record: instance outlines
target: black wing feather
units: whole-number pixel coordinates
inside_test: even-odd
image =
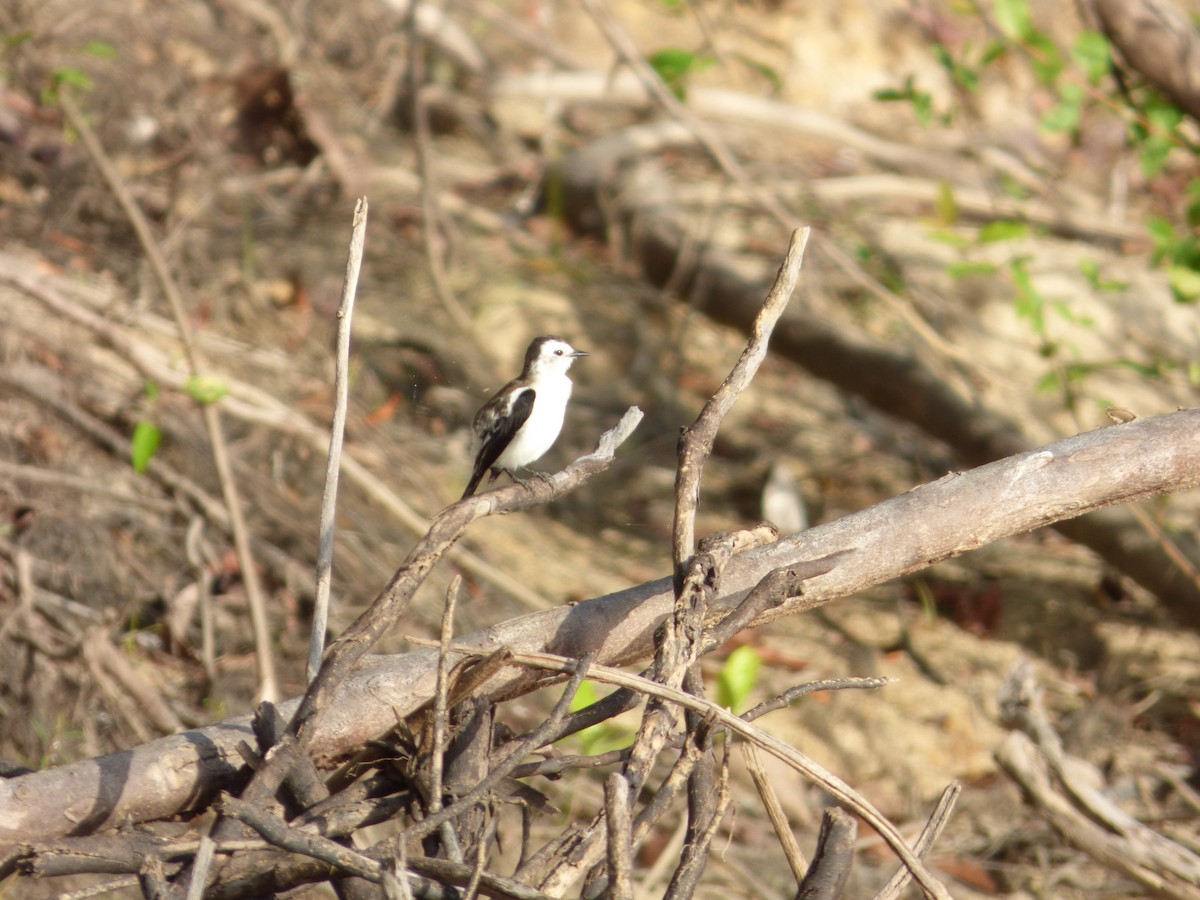
[[[465,499],[474,493],[487,470],[491,468],[511,442],[513,438],[528,419],[531,413],[536,393],[531,387],[519,392],[513,401],[509,415],[496,419],[488,432],[483,435],[480,448],[477,455],[472,475],[461,499]],[[500,470],[492,470],[492,479],[498,476]]]

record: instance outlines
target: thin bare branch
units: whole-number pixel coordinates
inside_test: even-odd
[[[794,748],[739,718],[713,702],[607,666],[593,665],[589,670],[589,677],[596,681],[634,688],[649,696],[661,698],[681,707],[710,716],[716,723],[753,742],[762,749],[780,759],[822,788],[875,829],[910,870],[927,896],[951,900],[945,888],[925,867],[892,824],[870,803],[843,781]],[[546,654],[514,654],[514,663],[563,672],[575,672],[575,661]]]
[[[729,766],[730,742],[726,741],[715,792],[700,798],[696,798],[694,789],[696,774],[713,758],[711,743],[689,780],[689,811],[688,832],[680,862],[664,896],[666,900],[689,900],[695,892],[706,866],[709,847],[732,801],[732,794],[729,789]],[[702,813],[697,810],[697,800],[703,805]],[[706,736],[709,730],[705,728],[701,730]],[[689,738],[698,739],[693,733]],[[706,782],[711,783],[711,778],[705,778]]]
[[[955,804],[962,791],[961,785],[953,782],[943,791],[935,808],[913,847],[918,856],[924,858],[935,843],[948,823]],[[896,873],[873,900],[895,900],[911,880],[913,874],[905,867],[901,866]]]
[[[1154,831],[1132,817],[1080,775],[1085,764],[1066,755],[1061,739],[1045,714],[1031,664],[1024,660],[1014,666],[1000,692],[1001,717],[1014,728],[994,754],[1002,769],[1019,785],[1030,803],[1063,837],[1098,861],[1160,895],[1181,900],[1200,899],[1200,855]]]
[[[763,767],[756,748],[752,743],[742,745],[744,760],[770,820],[783,849],[787,862],[798,884],[804,879],[808,866],[770,779]]]
[[[805,584],[801,608],[811,608],[996,541],[1107,505],[1194,487],[1200,482],[1200,410],[1186,410],[1087,432],[974,470],[944,477],[864,510],[732,558],[725,569],[722,592],[711,601],[712,615],[727,615],[767,573],[786,565],[819,565],[824,573]],[[0,840],[29,840],[174,815],[238,781],[237,743],[247,736],[247,720],[241,717],[113,754],[0,782]],[[669,577],[601,598],[517,618],[462,637],[461,644],[488,650],[502,645],[518,651],[545,650],[576,658],[591,649],[601,651],[600,662],[622,666],[652,653],[651,635],[674,604]],[[425,650],[373,660],[371,667],[342,685],[335,710],[327,712],[311,749],[323,757],[342,756],[393,728],[396,720],[430,702],[436,679],[437,651]],[[529,690],[529,672],[514,671],[494,677],[487,688],[493,697]],[[525,489],[516,484],[469,501],[491,507],[504,498],[526,497]],[[792,613],[793,603],[765,611],[757,625]],[[116,798],[104,788],[117,777],[124,787]],[[947,513],[954,510],[971,510],[969,524]],[[841,553],[833,569],[819,561]],[[286,715],[296,708],[294,702],[281,706]],[[550,490],[539,482],[533,491]]]
[[[333,420],[331,426],[319,530],[316,589],[310,645],[307,666],[307,680],[310,684],[316,677],[324,650],[330,598],[337,496],[348,404],[349,365],[352,318],[365,241],[368,210],[366,198],[360,198],[356,203],[341,301],[337,316],[337,329]]]
[[[695,551],[695,516],[703,467],[722,421],[745,388],[749,385],[766,355],[771,333],[785,310],[798,282],[811,228],[801,228],[793,232],[786,255],[759,314],[755,319],[749,341],[736,365],[704,407],[696,421],[681,437],[675,487],[675,506],[673,526],[673,559],[677,589],[681,586],[683,566]]]
[[[622,773],[614,772],[609,775],[605,782],[605,805],[607,829],[607,854],[610,897],[614,900],[633,900],[631,822],[630,796],[629,785]]]
[[[799,698],[815,692],[852,689],[876,689],[894,683],[897,679],[881,676],[872,677],[849,677],[808,682],[791,688],[777,696],[757,705],[741,717],[747,721],[753,721],[766,714],[786,707]]]
[[[418,839],[432,833],[444,822],[449,822],[482,800],[503,779],[509,776],[526,754],[543,744],[547,735],[553,732],[566,714],[577,691],[587,674],[590,663],[590,657],[584,657],[572,671],[572,676],[550,716],[534,730],[511,743],[504,759],[493,766],[486,777],[473,788],[461,796],[450,806],[431,814],[419,823],[407,829],[406,833],[410,839]]]
[[[444,750],[448,728],[448,705],[449,647],[453,634],[453,621],[456,602],[461,587],[462,577],[456,574],[452,579],[447,591],[441,626],[437,679],[432,727],[433,733],[430,761],[431,794],[429,800],[429,811],[435,813],[442,808]]]

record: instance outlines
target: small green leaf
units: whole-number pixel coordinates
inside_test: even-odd
[[[1195,229],[1200,227],[1200,179],[1194,178],[1188,182],[1186,193],[1187,195],[1187,207],[1186,212],[1188,225]]]
[[[1179,265],[1171,265],[1168,270],[1168,281],[1176,302],[1190,304],[1200,300],[1200,273],[1191,267]]]
[[[1062,86],[1060,93],[1060,102],[1045,113],[1041,119],[1041,127],[1049,132],[1068,133],[1074,133],[1079,127],[1082,116],[1085,91],[1081,85],[1069,83]]]
[[[933,119],[933,98],[929,92],[920,91],[915,88],[914,76],[910,75],[905,78],[904,88],[898,89],[891,88],[876,90],[873,95],[878,102],[905,102],[910,103],[919,122],[923,125],[928,125]]]
[[[203,405],[209,405],[215,403],[227,395],[229,390],[228,386],[223,380],[210,376],[193,376],[184,385],[184,391],[194,400]]]
[[[1093,372],[1103,367],[1095,364],[1079,362],[1065,364],[1062,370],[1065,381],[1068,385],[1077,386],[1081,385],[1084,379]]]
[[[1077,65],[1083,70],[1089,83],[1096,84],[1108,74],[1111,68],[1111,55],[1109,42],[1103,34],[1092,31],[1083,31],[1076,39],[1072,52],[1072,56]]]
[[[1009,54],[1010,45],[1003,41],[997,40],[991,42],[985,46],[980,58],[980,65],[987,66]]]
[[[134,470],[140,474],[145,472],[160,445],[162,436],[160,429],[148,421],[143,420],[136,423],[131,442],[131,462]]]
[[[668,48],[654,53],[647,59],[650,65],[673,93],[682,101],[686,96],[686,79],[691,75],[712,66],[713,59],[679,48]]]
[[[86,53],[101,59],[115,59],[118,55],[115,47],[107,42],[101,41],[92,41],[84,48]]]
[[[7,50],[11,50],[19,47],[31,41],[33,37],[32,32],[27,31],[6,34],[0,33],[0,49]]]
[[[950,226],[957,222],[959,215],[959,210],[952,185],[947,180],[941,180],[938,185],[937,197],[935,201],[935,207],[938,223],[943,226]]]
[[[1049,36],[1037,30],[1032,30],[1025,38],[1025,43],[1031,55],[1031,66],[1035,75],[1042,84],[1051,85],[1061,73],[1065,66],[1064,60],[1057,46]]]
[[[585,679],[580,685],[569,705],[569,712],[576,712],[594,704],[598,699],[598,693],[594,683]]]
[[[980,80],[977,71],[954,57],[944,45],[938,44],[933,47],[934,56],[943,68],[959,86],[972,92],[978,91]]]
[[[1129,359],[1121,359],[1114,362],[1116,367],[1127,369],[1145,378],[1161,379],[1165,377],[1165,372],[1174,369],[1174,364],[1165,360],[1161,360],[1148,364]]]
[[[41,100],[44,105],[54,106],[58,104],[58,97],[64,86],[74,88],[82,92],[87,92],[91,90],[93,82],[85,73],[80,70],[72,68],[63,68],[55,70],[51,75],[49,85],[41,91]]]
[[[927,237],[931,240],[949,246],[961,248],[970,246],[975,242],[961,233],[944,228],[934,228],[928,233]]]
[[[1035,392],[1041,394],[1047,394],[1057,392],[1062,386],[1063,380],[1060,373],[1057,369],[1053,369],[1038,379],[1035,385]]]
[[[1009,272],[1016,290],[1015,309],[1018,316],[1029,321],[1038,337],[1045,337],[1045,299],[1035,287],[1027,266],[1028,257],[1013,259],[1009,265]]]
[[[986,224],[981,228],[978,237],[978,242],[982,244],[999,242],[1024,238],[1028,236],[1030,231],[1027,223],[1010,220],[997,220]]]
[[[757,678],[762,660],[758,653],[750,646],[744,645],[731,652],[717,678],[717,703],[735,712],[741,712],[757,684]]]
[[[984,276],[994,274],[997,270],[997,265],[985,262],[963,262],[947,264],[946,271],[953,278],[961,278],[973,276]]]
[[[1183,112],[1172,103],[1162,98],[1157,98],[1154,102],[1147,105],[1146,116],[1151,128],[1168,133],[1172,132],[1179,127],[1183,120]]]
[[[634,735],[626,728],[609,721],[595,724],[565,739],[577,741],[583,755],[592,755],[625,747],[632,743]],[[570,703],[570,712],[577,712],[598,702],[599,694],[594,682],[584,680]]]
[[[1149,217],[1146,227],[1154,248],[1153,253],[1153,262],[1156,264],[1171,254],[1178,241],[1174,226],[1167,219],[1160,217]]]
[[[1150,135],[1141,146],[1140,161],[1143,174],[1148,179],[1152,179],[1158,176],[1165,167],[1170,152],[1173,148],[1173,143],[1168,137],[1157,135]]]
[[[1028,0],[997,0],[994,4],[994,11],[998,27],[1006,36],[1015,41],[1020,42],[1025,40],[1033,30],[1032,21]]]
[[[1066,302],[1060,299],[1052,301],[1051,306],[1053,309],[1061,318],[1070,323],[1085,328],[1095,328],[1095,322],[1094,318],[1085,314],[1078,313]]]
[[[1104,277],[1098,263],[1092,259],[1085,258],[1080,261],[1080,270],[1093,289],[1099,292],[1120,292],[1128,289],[1130,283]]]
[[[1032,191],[1029,186],[1018,180],[1005,172],[1000,172],[999,177],[1003,192],[1007,196],[1020,200],[1029,199],[1032,195]]]
[[[1183,113],[1166,99],[1152,95],[1145,104],[1145,122],[1134,122],[1131,126],[1131,134],[1134,142],[1140,145],[1140,160],[1144,176],[1148,178],[1155,178],[1164,168],[1171,151],[1180,141],[1177,131],[1183,120]]]

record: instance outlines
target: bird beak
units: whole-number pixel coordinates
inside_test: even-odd
[[[586,351],[578,350],[574,350],[570,355],[573,357],[585,357],[591,355]]]

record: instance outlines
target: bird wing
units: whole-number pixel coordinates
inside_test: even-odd
[[[492,467],[530,416],[537,392],[531,388],[527,388],[514,395],[507,415],[500,411],[490,417],[480,434],[480,444],[471,478],[461,499],[472,495],[488,469]]]

